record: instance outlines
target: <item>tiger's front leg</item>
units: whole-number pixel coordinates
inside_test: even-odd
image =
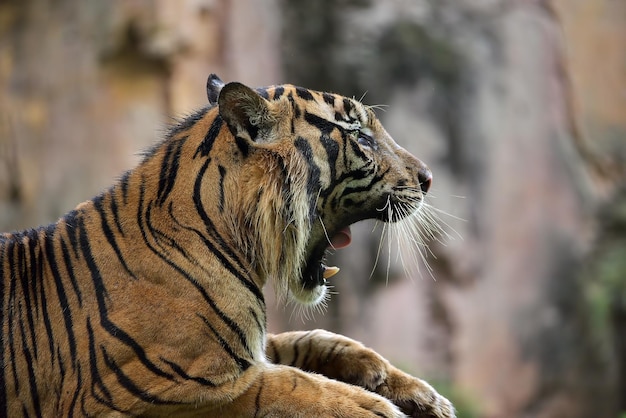
[[[295,417],[312,417],[347,418],[351,417],[370,418],[400,418],[406,416],[392,402],[381,396],[363,389],[316,374],[305,372],[297,368],[281,365],[256,365],[261,369],[245,392],[234,399],[229,403],[206,414],[202,417],[259,417],[272,418]]]
[[[322,374],[330,378],[362,387],[385,397],[401,408],[403,412],[412,417],[425,417],[448,418],[455,417],[454,408],[448,400],[440,395],[426,382],[409,375],[392,366],[389,362],[377,353],[358,342],[349,338],[323,330],[280,333],[276,335],[268,335],[266,351],[269,360],[275,363],[297,367],[303,370]]]

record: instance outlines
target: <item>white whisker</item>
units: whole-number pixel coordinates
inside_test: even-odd
[[[386,108],[390,106],[383,104],[378,104],[376,105],[367,105],[364,107],[371,109],[382,110],[380,111],[386,112],[387,110]]]
[[[330,247],[334,250],[336,250],[336,249],[333,245],[330,238],[329,237],[327,230],[321,217],[322,216],[318,216],[319,219],[327,241],[328,242]]]
[[[401,265],[401,272],[412,280],[417,276],[422,278],[427,275],[436,282],[435,271],[431,264],[437,257],[435,251],[437,247],[432,244],[446,246],[446,241],[457,238],[463,239],[459,232],[442,218],[447,217],[462,221],[464,220],[434,206],[429,202],[432,197],[430,193],[426,202],[420,188],[405,186],[395,188],[393,193],[389,194],[381,207],[376,209],[385,221],[376,220],[372,227],[371,232],[380,231],[380,239],[377,246],[374,262],[369,276],[371,280],[378,271],[385,275],[385,284],[389,284],[390,275],[397,273],[392,269],[392,263]],[[304,322],[327,310],[330,297],[338,292],[333,286],[328,285],[323,300],[315,305],[305,305],[299,304],[293,309],[289,320],[298,317]],[[330,248],[334,248],[328,231],[323,220],[320,215],[319,221]],[[385,267],[379,266],[383,257],[387,258]],[[385,254],[383,249],[387,245]]]
[[[414,187],[397,187],[396,189],[399,193],[395,196],[395,204],[390,199],[386,203],[387,215],[389,220],[400,219],[399,221],[389,223],[389,228],[384,228],[385,233],[381,240],[376,259],[377,264],[383,240],[387,239],[389,264],[391,259],[391,255],[395,250],[396,262],[400,262],[406,276],[413,277],[411,270],[422,276],[420,265],[424,266],[429,276],[435,281],[434,271],[428,260],[430,258],[436,259],[436,255],[428,242],[433,241],[443,243],[442,236],[446,239],[454,238],[448,231],[452,231],[460,237],[459,233],[441,218],[439,214],[455,217],[424,202],[422,197],[411,193],[418,190]],[[388,264],[386,275],[388,282],[390,268]]]

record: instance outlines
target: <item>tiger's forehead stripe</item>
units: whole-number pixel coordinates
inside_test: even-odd
[[[286,94],[293,106],[294,95],[307,102],[312,102],[318,105],[324,106],[328,106],[329,111],[333,112],[336,125],[347,131],[367,129],[371,122],[375,117],[374,113],[358,101],[336,94],[316,91],[292,85],[276,85],[257,89],[257,92],[266,99],[274,101],[279,100]],[[301,113],[300,106],[294,106],[295,113],[296,118],[300,117]]]

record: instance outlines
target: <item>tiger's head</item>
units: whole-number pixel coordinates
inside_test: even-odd
[[[374,218],[386,222],[398,222],[418,211],[431,184],[432,176],[426,165],[398,145],[385,130],[372,110],[358,101],[338,95],[313,91],[290,85],[253,89],[236,82],[225,84],[215,75],[210,75],[207,84],[208,101],[218,109],[216,119],[229,128],[221,130],[214,142],[224,141],[228,156],[216,154],[215,158],[230,161],[221,172],[220,205],[232,239],[251,262],[263,282],[271,278],[280,297],[289,294],[302,303],[315,304],[323,300],[327,290],[326,279],[338,271],[337,267],[327,267],[323,261],[329,248],[341,248],[351,243],[350,225],[362,220]]]

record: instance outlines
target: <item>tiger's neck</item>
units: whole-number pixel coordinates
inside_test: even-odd
[[[154,172],[154,166],[166,164],[162,161],[147,161],[126,176],[115,186],[92,201],[85,204],[86,209],[92,207],[97,214],[90,222],[90,227],[101,229],[105,236],[116,235],[117,251],[129,254],[145,254],[146,248],[150,251],[138,264],[142,266],[136,274],[149,280],[162,280],[159,274],[149,270],[154,266],[165,263],[203,285],[218,285],[220,280],[232,275],[245,282],[259,297],[263,282],[255,273],[252,263],[235,245],[236,243],[221,216],[217,216],[200,195],[207,192],[199,180],[192,183],[181,177],[179,184],[176,177],[156,176],[147,174]],[[155,263],[146,263],[146,258],[154,258]]]
[[[297,151],[283,155],[261,148],[252,148],[244,152],[225,124],[221,123],[215,109],[209,109],[200,121],[187,131],[182,131],[166,140],[138,166],[102,197],[103,204],[116,209],[118,216],[111,222],[131,247],[135,243],[146,246],[154,253],[165,252],[176,255],[204,271],[203,279],[218,280],[215,276],[231,274],[261,290],[268,279],[273,281],[279,297],[286,296],[288,280],[300,276],[312,222],[310,197],[306,193],[307,165]],[[217,272],[215,265],[221,266],[221,271]]]

